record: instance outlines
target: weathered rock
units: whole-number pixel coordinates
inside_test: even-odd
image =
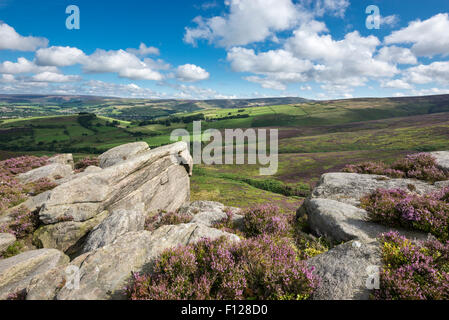
[[[47,178],[51,180],[55,180],[55,178],[63,178],[72,174],[72,168],[70,165],[66,165],[58,163],[54,163],[38,168],[34,169],[25,173],[20,174],[16,177],[23,183],[28,183],[35,182],[40,179]]]
[[[101,172],[102,170],[102,168],[95,166],[90,166],[86,168],[83,172],[83,173],[87,175],[88,174],[92,173]]]
[[[368,221],[368,213],[364,210],[351,205],[333,200],[317,198],[306,199],[303,205],[307,213],[309,226],[317,235],[322,236],[336,243],[358,239],[364,241],[373,241],[377,238],[379,234],[394,230],[398,231],[403,235],[411,239],[416,239],[425,240],[428,236],[423,233],[388,227],[383,225]]]
[[[310,259],[307,262],[309,266],[315,267],[314,273],[320,278],[320,285],[313,295],[313,300],[367,300],[372,292],[366,284],[370,282],[370,278],[376,269],[382,266],[381,251],[379,244],[376,242],[356,242],[352,241],[338,246],[327,252]]]
[[[104,210],[104,212],[96,216],[92,219],[82,222],[69,221],[57,223],[57,224],[43,226],[36,230],[33,236],[33,243],[41,248],[54,248],[65,252],[69,255],[75,254],[83,244],[79,243],[87,234],[104,220],[108,216],[108,212]]]
[[[228,210],[234,214],[232,219],[235,224],[242,224],[243,216],[237,214],[241,211],[237,208],[227,207],[220,203],[211,201],[196,201],[187,206],[181,208],[180,211],[185,214],[189,214],[193,216],[191,223],[197,223],[205,225],[211,227],[216,223],[220,222],[227,218],[226,210]]]
[[[7,233],[0,233],[0,254],[2,253],[11,245],[16,241],[16,237],[14,235]]]
[[[106,168],[123,162],[130,159],[134,156],[145,151],[149,150],[149,145],[145,142],[134,142],[136,143],[131,143],[119,146],[111,149],[99,156],[100,164],[100,168]]]
[[[0,215],[0,224],[5,224],[11,222],[13,218],[10,216],[13,214],[19,209],[22,207],[24,207],[30,211],[33,212],[39,210],[47,200],[51,191],[48,191],[33,197],[28,198],[26,201],[20,204],[15,207],[9,209]]]
[[[131,200],[144,203],[146,211],[155,211],[159,210],[174,211],[186,202],[190,196],[190,182],[186,169],[173,161],[173,155],[179,155],[187,150],[187,143],[180,142],[171,145],[143,152],[126,161],[107,168],[99,172],[88,174],[67,182],[53,189],[50,197],[40,212],[40,220],[46,224],[57,223],[61,217],[69,217],[78,222],[89,219],[112,206]]]
[[[70,165],[72,169],[74,168],[74,164],[73,155],[71,154],[61,154],[53,157],[48,160],[48,163],[52,163],[52,164],[56,163],[64,165]]]
[[[444,169],[449,170],[449,151],[438,151],[436,152],[431,152],[430,154],[434,157],[435,157],[437,164]]]
[[[114,242],[94,251],[88,252],[72,261],[70,265],[80,266],[79,273],[80,277],[79,290],[74,290],[65,287],[60,289],[60,285],[63,275],[62,270],[53,270],[52,274],[58,279],[46,283],[43,275],[34,280],[28,291],[35,292],[31,297],[38,298],[53,299],[52,292],[56,294],[56,298],[60,300],[89,300],[124,299],[124,288],[130,278],[132,272],[150,272],[155,261],[164,250],[181,245],[188,245],[206,237],[211,239],[215,239],[222,236],[226,237],[231,241],[239,241],[238,236],[197,224],[182,224],[174,226],[164,226],[151,233],[147,231],[129,232],[117,238]]]
[[[33,277],[52,269],[57,266],[65,264],[69,262],[69,258],[60,251],[53,249],[42,249],[38,250],[28,251],[8,259],[0,260],[0,300],[5,299],[11,294],[25,289],[28,285]]]
[[[131,209],[116,209],[100,224],[90,233],[83,248],[83,252],[87,252],[92,251],[114,242],[118,237],[129,232],[144,230],[145,220],[145,216],[144,205],[141,203],[136,205]]]
[[[412,191],[418,194],[426,194],[438,189],[434,186],[422,181],[411,179],[393,179],[385,176],[348,173],[328,173],[323,175],[322,176],[320,182],[313,192],[311,197],[316,198],[323,198],[335,200],[356,206],[360,203],[359,199],[379,188],[386,189],[393,189],[397,188]]]

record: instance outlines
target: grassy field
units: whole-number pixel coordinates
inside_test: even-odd
[[[170,142],[170,135],[173,130],[182,128],[192,131],[192,122],[182,120],[200,115],[204,116],[201,129],[264,128],[279,128],[279,170],[274,176],[259,176],[259,165],[196,165],[192,180],[192,200],[216,200],[232,206],[247,207],[258,203],[269,202],[278,204],[284,211],[295,211],[303,199],[319,180],[322,173],[340,170],[345,164],[371,160],[381,160],[389,162],[402,155],[420,151],[449,150],[449,96],[391,99],[360,99],[303,103],[299,104],[280,104],[269,106],[247,106],[227,108],[218,108],[210,104],[199,105],[199,109],[186,113],[187,105],[180,112],[161,116],[157,121],[149,124],[139,121],[116,120],[113,116],[101,114],[86,122],[83,114],[52,117],[34,117],[23,119],[7,119],[0,123],[0,159],[25,154],[51,154],[63,152],[73,152],[77,158],[100,153],[117,145],[137,141],[146,141],[153,148]],[[136,101],[128,102],[122,101],[120,107],[104,107],[115,112],[136,108]],[[156,107],[162,110],[174,102],[159,102]],[[137,108],[146,108],[145,101]]]

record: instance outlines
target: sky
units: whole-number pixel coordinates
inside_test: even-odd
[[[0,93],[17,94],[36,94],[93,95],[138,98],[171,99],[217,99],[274,97],[287,96],[321,100],[360,97],[387,97],[441,94],[449,93],[449,0],[227,0],[172,0],[156,1],[128,0],[124,1],[88,0],[0,0]]]

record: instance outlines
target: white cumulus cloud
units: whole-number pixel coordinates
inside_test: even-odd
[[[198,66],[191,64],[186,64],[178,67],[177,70],[176,75],[179,80],[186,82],[194,82],[208,79],[210,75],[206,70]]]
[[[48,44],[48,40],[44,38],[39,37],[27,36],[23,36],[17,33],[15,29],[5,23],[0,23],[0,50],[6,50],[29,51],[35,51],[39,47],[46,47]]]
[[[53,47],[39,49],[36,53],[36,62],[38,65],[51,66],[59,66],[57,67],[69,66],[81,63],[86,60],[86,56],[83,51],[77,48],[72,47],[68,47],[52,46]]]

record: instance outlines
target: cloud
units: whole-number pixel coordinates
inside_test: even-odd
[[[48,40],[44,38],[34,37],[30,36],[26,37],[22,36],[15,31],[15,29],[5,23],[0,23],[0,50],[6,50],[29,51],[35,51],[39,47],[46,47],[48,44]]]
[[[449,55],[449,15],[446,13],[440,13],[424,21],[418,20],[412,22],[406,27],[400,30],[394,32],[385,38],[385,44],[397,44],[404,43],[413,44],[411,49],[415,55],[422,56],[432,57],[440,54],[444,56]]]
[[[184,42],[195,45],[198,39],[204,39],[223,47],[228,47],[240,45],[245,45],[254,42],[259,42],[273,36],[275,32],[287,30],[297,24],[298,20],[301,16],[300,7],[296,5],[290,0],[231,0],[224,2],[229,8],[229,13],[223,15],[210,18],[196,17],[193,21],[197,26],[193,28],[185,28]]]
[[[339,17],[344,17],[346,11],[350,4],[349,0],[301,0],[301,5],[306,8],[313,12],[317,16],[322,16],[327,13]]]
[[[46,72],[51,72],[58,73],[58,69],[53,66],[39,66],[34,63],[34,61],[30,61],[23,57],[18,58],[17,62],[6,61],[0,64],[0,73],[11,74],[39,73]]]
[[[77,48],[72,47],[68,47],[52,46],[53,47],[40,49],[36,53],[36,62],[38,65],[49,66],[56,66],[58,67],[69,66],[84,62],[87,58],[83,51]]]
[[[55,83],[70,82],[77,81],[81,79],[81,77],[74,75],[64,75],[59,73],[49,72],[43,72],[38,74],[37,74],[32,77],[32,80],[38,82],[57,82]]]
[[[160,55],[160,51],[158,48],[150,46],[151,47],[147,47],[144,43],[141,43],[139,47],[139,49],[136,49],[130,48],[126,50],[128,52],[139,56],[156,55]]]
[[[116,73],[121,77],[136,80],[154,80],[158,81],[163,79],[162,74],[154,70],[143,61],[133,54],[130,53],[123,50],[112,51],[106,51],[98,48],[92,55],[88,56],[88,59],[84,62],[83,67],[84,72],[89,73]]]
[[[412,89],[413,87],[407,82],[402,79],[397,79],[393,80],[387,81],[381,83],[381,87],[386,88],[405,89]]]
[[[401,64],[418,64],[417,58],[410,49],[394,46],[389,47],[384,47],[379,50],[379,54],[377,56],[378,59],[383,61]]]
[[[262,74],[283,72],[287,73],[304,72],[310,70],[313,66],[309,60],[302,60],[294,57],[292,53],[285,50],[272,50],[258,54],[257,55],[253,49],[247,49],[239,47],[234,47],[228,51],[227,60],[230,61],[232,69],[237,72],[249,72]]]
[[[386,25],[390,27],[394,27],[399,23],[400,19],[398,15],[389,15],[391,16],[382,17],[382,15],[380,20],[381,24],[382,25]]]
[[[404,70],[404,78],[408,81],[417,84],[426,84],[430,83],[435,82],[442,84],[449,84],[449,61],[439,61],[426,65],[421,65]]]
[[[208,79],[210,75],[207,71],[200,67],[192,64],[184,64],[186,65],[179,66],[177,69],[176,75],[179,80],[186,82],[194,82]]]
[[[331,34],[329,34],[325,24],[314,19],[303,24],[293,32],[293,36],[286,40],[282,49],[257,53],[252,49],[247,49],[239,47],[235,47],[228,50],[227,59],[231,64],[232,69],[237,72],[247,72],[257,74],[243,78],[249,81],[261,84],[262,87],[285,91],[287,84],[314,81],[324,83],[327,89],[333,89],[332,85],[339,86],[343,84],[347,87],[363,86],[369,79],[376,78],[391,77],[399,73],[397,67],[389,61],[385,61],[376,57],[377,47],[382,43],[374,36],[363,37],[356,31],[346,34],[342,40],[334,40]]]

